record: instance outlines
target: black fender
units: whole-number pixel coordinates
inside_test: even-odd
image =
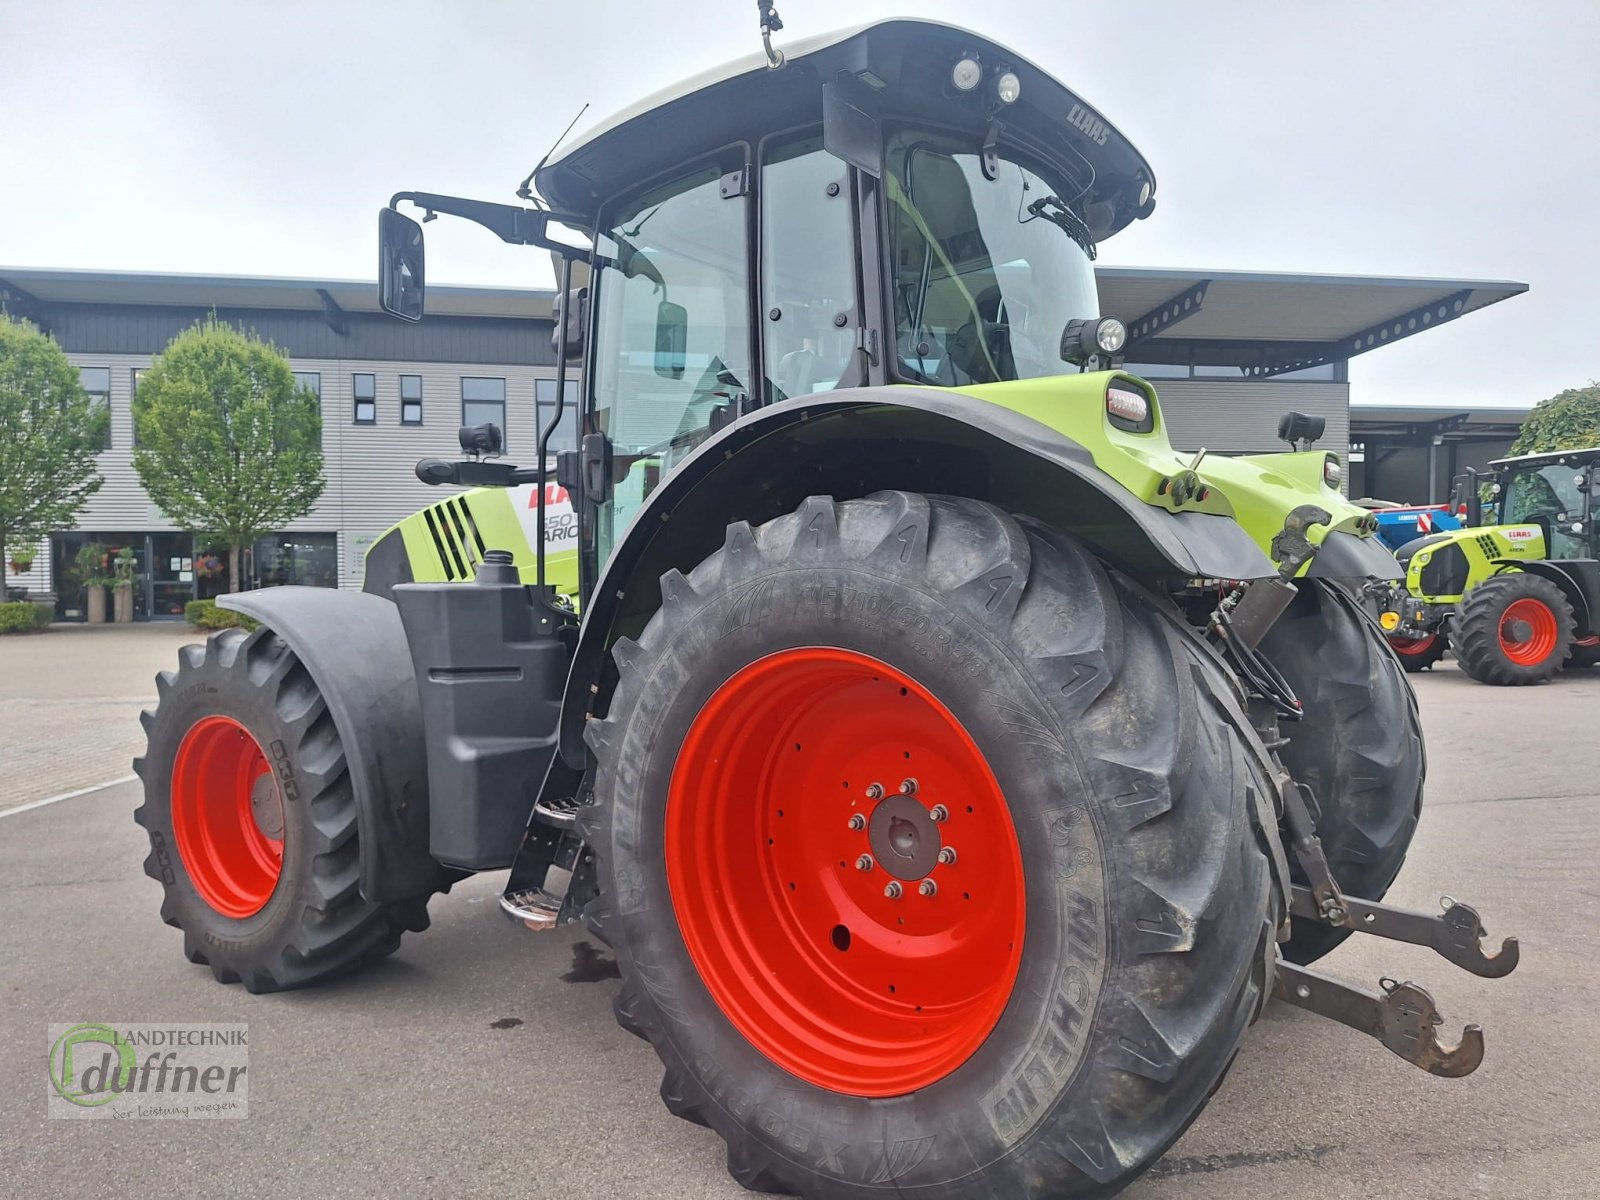
[[[357,806],[361,894],[371,902],[389,901],[437,890],[449,876],[429,854],[429,809],[424,729],[412,661],[398,610],[391,600],[366,593],[287,585],[218,597],[219,606],[243,613],[271,628],[299,658],[325,699],[341,738]]]
[[[727,524],[741,519],[756,525],[790,512],[810,495],[852,500],[886,489],[961,496],[993,503],[1007,512],[1027,514],[1080,538],[1102,557],[1139,578],[1261,578],[1277,573],[1269,559],[1232,517],[1194,513],[1174,514],[1136,499],[1099,468],[1086,448],[1039,421],[960,392],[898,386],[854,389],[799,398],[759,410],[716,433],[671,471],[647,500],[616,544],[586,607],[563,705],[560,747],[561,759],[578,769],[586,762],[581,732],[587,715],[603,715],[616,674],[607,668],[609,646],[620,636],[636,636],[661,603],[659,579],[671,568],[686,572],[722,545]]]
[[[1347,532],[1333,531],[1326,536],[1306,572],[1307,577],[1343,579],[1372,579],[1395,580],[1405,577],[1396,555],[1376,537],[1365,538]],[[1414,547],[1414,543],[1407,543],[1407,547]]]
[[[1509,559],[1496,559],[1493,564],[1503,570],[1514,569],[1546,578],[1557,585],[1572,605],[1575,619],[1574,636],[1582,639],[1596,633],[1594,621],[1600,609],[1600,563],[1589,559],[1577,559],[1558,562],[1547,560],[1524,561]]]

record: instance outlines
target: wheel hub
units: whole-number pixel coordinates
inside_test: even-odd
[[[269,773],[257,776],[251,787],[250,800],[252,818],[257,829],[263,836],[271,841],[281,841],[284,830],[284,818],[280,795],[273,776]]]
[[[1531,625],[1527,620],[1513,619],[1506,622],[1503,628],[1504,633],[1508,641],[1515,644],[1525,644],[1533,637],[1533,630]]]
[[[868,823],[868,837],[871,853],[884,870],[902,880],[919,880],[929,875],[936,865],[943,844],[937,823],[933,821],[927,808],[912,795],[898,794],[881,800],[873,811]]]

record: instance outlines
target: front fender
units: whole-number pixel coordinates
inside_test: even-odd
[[[366,593],[309,587],[287,586],[217,597],[219,605],[254,618],[274,631],[303,663],[327,704],[340,737],[357,805],[361,894],[371,902],[389,901],[438,889],[445,873],[429,854],[429,806],[423,725],[414,671],[398,609],[390,600]]]
[[[1265,554],[1231,516],[1171,511],[1140,500],[1097,467],[1087,448],[1030,416],[960,392],[903,386],[859,389],[807,397],[764,408],[714,435],[668,475],[639,510],[614,548],[587,606],[566,692],[561,741],[561,757],[575,768],[583,764],[582,726],[587,714],[603,712],[611,681],[605,671],[607,649],[620,636],[636,636],[660,604],[659,578],[671,568],[687,572],[721,546],[727,524],[741,519],[757,525],[791,511],[810,495],[827,495],[843,501],[888,489],[960,496],[991,502],[1009,512],[1027,514],[1079,537],[1098,554],[1141,579],[1204,577],[1248,580],[1276,573]]]

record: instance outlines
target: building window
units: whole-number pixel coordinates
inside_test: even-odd
[[[298,388],[303,391],[310,391],[320,399],[321,391],[320,378],[320,372],[304,371],[294,371],[293,375]]]
[[[353,420],[355,424],[376,424],[375,378],[374,374],[354,374],[352,378],[354,405],[354,415]]]
[[[401,375],[399,379],[400,385],[400,420],[402,425],[421,425],[423,421],[423,396],[422,377],[418,375]]]
[[[131,445],[137,447],[139,442],[136,410],[133,405],[133,401],[136,396],[141,375],[147,368],[130,368],[130,405]]]
[[[547,452],[553,454],[565,450],[577,450],[579,404],[576,380],[568,379],[565,386],[565,401],[560,422],[553,434],[547,447]],[[537,379],[535,383],[535,392],[538,415],[539,431],[541,436],[555,414],[556,400],[556,381],[552,379]]]
[[[463,377],[461,381],[462,407],[461,425],[470,426],[493,422],[505,433],[505,378],[485,378]]]
[[[333,588],[338,586],[337,536],[332,533],[296,533],[272,534],[257,541],[250,550],[246,573],[253,587],[292,585]]]
[[[109,412],[110,404],[110,386],[111,370],[106,367],[81,367],[80,372],[80,383],[89,396],[93,405]],[[102,449],[109,449],[113,446],[109,420],[106,427]]]

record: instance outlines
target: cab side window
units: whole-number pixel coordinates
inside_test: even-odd
[[[848,166],[823,150],[820,135],[767,151],[761,170],[762,319],[765,355],[765,397],[770,403],[835,388],[847,368],[859,334]]]

